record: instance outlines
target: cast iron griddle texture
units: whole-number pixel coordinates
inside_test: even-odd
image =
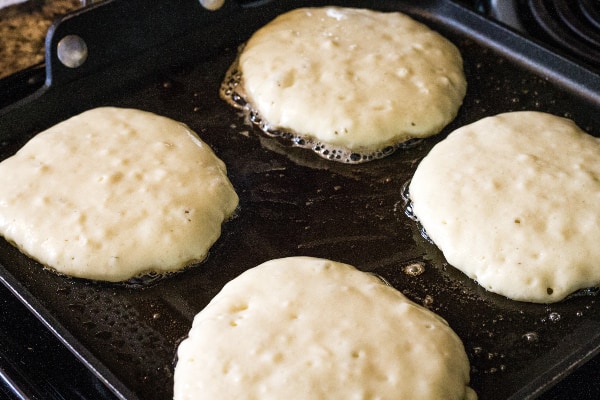
[[[104,105],[140,108],[184,122],[199,134],[228,166],[228,174],[241,199],[238,215],[224,225],[222,235],[202,265],[138,288],[59,277],[25,256],[4,240],[0,240],[1,279],[78,355],[123,398],[171,399],[176,346],[191,327],[192,319],[225,284],[245,270],[273,258],[298,255],[323,257],[351,264],[363,270],[379,274],[414,301],[424,305],[444,317],[462,339],[472,364],[472,385],[482,399],[519,398],[540,393],[550,386],[558,371],[567,371],[592,355],[600,342],[600,307],[594,292],[552,305],[517,303],[487,292],[447,264],[439,251],[420,236],[417,225],[403,213],[401,190],[430,148],[455,128],[490,115],[513,110],[541,110],[574,119],[584,129],[598,137],[600,104],[569,83],[544,77],[531,67],[526,55],[510,48],[488,47],[471,27],[462,28],[462,22],[437,14],[446,8],[433,0],[414,7],[405,2],[380,2],[382,8],[404,10],[450,38],[462,51],[469,86],[465,101],[456,120],[439,135],[385,159],[361,165],[345,165],[327,161],[306,150],[291,148],[265,137],[246,123],[243,116],[219,98],[219,85],[240,44],[249,34],[286,8],[280,4],[246,9],[228,26],[205,30],[231,35],[214,43],[211,36],[191,35],[200,41],[173,43],[163,52],[178,53],[172,49],[187,49],[185,63],[175,62],[155,73],[143,68],[143,79],[120,81],[122,72],[159,58],[161,53],[139,56],[133,61],[123,62],[43,94],[0,117],[0,159],[8,157],[36,132],[83,110]],[[415,277],[403,270],[416,262],[425,270]],[[373,3],[345,2],[349,5],[377,8]],[[461,16],[462,10],[451,6],[451,11]],[[475,17],[464,10],[466,19]],[[190,56],[196,46],[201,50]]]

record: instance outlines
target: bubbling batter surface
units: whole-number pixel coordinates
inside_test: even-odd
[[[401,143],[413,138],[423,138],[437,133],[455,118],[466,92],[466,84],[460,52],[452,43],[426,26],[399,12],[384,13],[370,10],[335,7],[297,9],[281,15],[255,33],[245,45],[224,83],[223,97],[233,105],[252,109],[263,130],[291,138],[295,144],[311,148],[324,157],[337,161],[354,163],[367,161],[389,155]]]
[[[179,345],[174,378],[174,396],[175,400],[194,399],[345,399],[475,400],[477,396],[469,386],[469,363],[461,341],[443,319],[432,312],[412,302],[395,289],[374,276],[360,271],[349,265],[322,259],[306,257],[291,257],[269,261],[245,272],[227,284],[195,318],[188,337]]]
[[[431,239],[442,251],[448,262],[489,290],[515,300],[544,303],[557,302],[579,289],[600,285],[600,179],[600,140],[584,132],[572,121],[545,113],[524,111],[489,117],[458,129],[434,147],[418,166],[409,188],[414,213]]]
[[[66,275],[97,280],[122,281],[149,272],[163,273],[177,270],[205,258],[209,249],[220,235],[222,222],[232,215],[238,204],[238,197],[227,177],[225,165],[199,137],[185,125],[170,119],[138,110],[106,107],[91,110],[71,118],[37,135],[13,156],[0,163],[0,233],[22,251],[46,266]]]

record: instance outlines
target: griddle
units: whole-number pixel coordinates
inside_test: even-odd
[[[452,2],[438,0],[320,1],[227,1],[219,11],[207,11],[195,0],[109,0],[69,15],[52,26],[47,39],[46,83],[38,92],[0,111],[0,160],[10,156],[41,130],[92,107],[105,106],[131,107],[154,112],[189,124],[228,166],[229,176],[241,199],[238,215],[224,224],[222,234],[205,262],[167,278],[120,285],[59,277],[0,239],[0,281],[92,371],[120,399],[171,399],[176,348],[191,326],[192,319],[227,282],[246,270],[272,258],[299,255],[323,257],[350,264],[381,276],[410,298],[444,317],[463,341],[472,366],[472,386],[482,399],[516,399],[537,397],[600,351],[600,308],[595,289],[585,290],[557,305],[518,303],[488,292],[449,265],[436,247],[423,238],[416,223],[405,215],[402,191],[422,157],[452,130],[486,116],[514,110],[539,110],[574,119],[587,132],[600,137],[600,79],[594,73]],[[378,161],[355,166],[325,160],[310,152],[263,136],[238,112],[219,98],[219,86],[239,47],[255,30],[281,13],[295,7],[333,4],[405,12],[446,36],[460,48],[464,59],[469,91],[457,118],[439,135]],[[63,67],[56,55],[57,41],[71,33],[80,36],[88,45],[89,57],[80,68]],[[414,264],[425,271],[415,275]]]

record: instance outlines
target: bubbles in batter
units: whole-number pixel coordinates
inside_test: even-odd
[[[421,263],[413,263],[408,265],[403,268],[404,273],[410,276],[416,276],[421,275],[424,271],[425,273],[425,266]]]
[[[221,97],[232,106],[243,111],[250,122],[270,138],[279,138],[291,146],[309,149],[328,160],[351,164],[358,164],[383,158],[389,156],[397,150],[410,148],[419,143],[423,139],[412,139],[396,144],[373,150],[366,150],[359,152],[344,148],[333,146],[315,139],[308,135],[299,134],[289,130],[277,129],[273,128],[245,98],[240,83],[242,78],[242,74],[238,68],[238,60],[236,60],[228,71],[222,84],[220,90]],[[241,53],[243,47],[239,49]]]

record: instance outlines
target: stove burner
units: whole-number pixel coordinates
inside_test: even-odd
[[[521,2],[524,9],[523,15],[530,17],[531,21],[526,20],[525,24],[538,39],[548,40],[570,54],[590,64],[596,68],[600,68],[600,3],[596,0],[526,0]]]

